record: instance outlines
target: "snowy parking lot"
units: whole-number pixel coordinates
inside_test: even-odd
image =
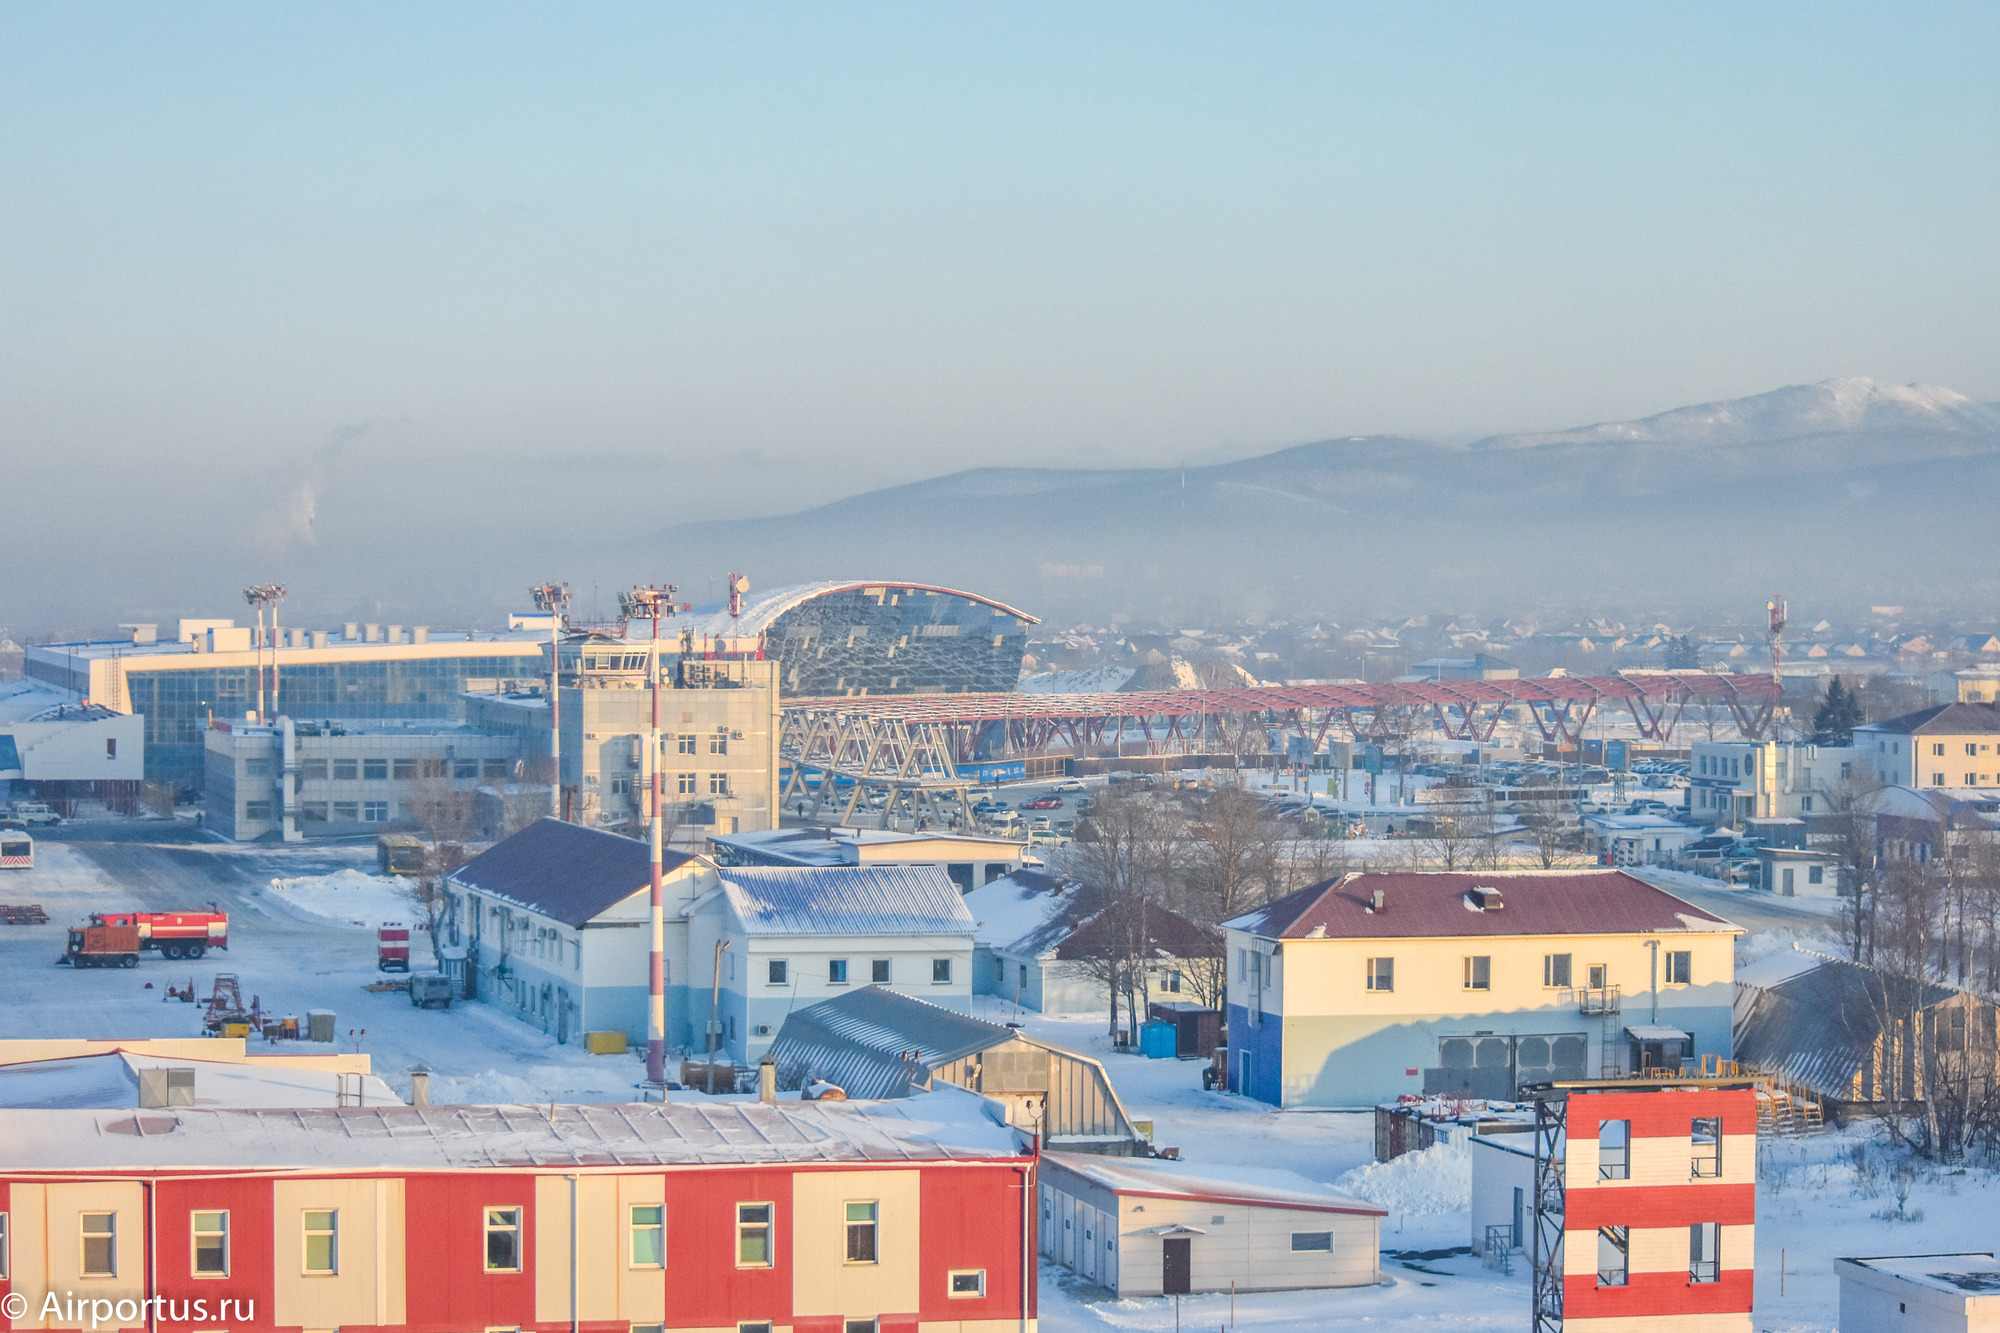
[[[373,875],[372,845],[244,846],[205,840],[184,823],[109,821],[37,840],[38,866],[0,874],[0,903],[41,903],[52,919],[42,926],[0,926],[0,973],[8,983],[0,1036],[144,1037],[200,1035],[201,1007],[167,1000],[168,982],[207,994],[217,973],[234,973],[270,1014],[304,1016],[309,1009],[332,1008],[345,1047],[349,1031],[388,1084],[405,1093],[411,1064],[430,1065],[435,1102],[622,1101],[644,1072],[638,1055],[591,1057],[480,1004],[417,1011],[401,993],[375,993],[375,926],[392,913],[416,921],[399,883]],[[1289,1333],[1328,1328],[1513,1332],[1527,1327],[1529,1288],[1525,1260],[1510,1275],[1487,1271],[1469,1254],[1468,1161],[1446,1148],[1375,1165],[1372,1117],[1361,1114],[1287,1111],[1201,1088],[1202,1063],[1113,1053],[1105,1013],[1040,1016],[983,996],[975,1011],[1103,1060],[1132,1117],[1152,1121],[1154,1141],[1191,1161],[1284,1168],[1385,1205],[1383,1285],[1364,1289],[1241,1295],[1233,1305],[1236,1325]],[[1755,1329],[1783,1333],[1831,1333],[1837,1322],[1836,1256],[2000,1247],[2000,1199],[1994,1172],[1981,1165],[1909,1170],[1899,1204],[1898,1158],[1870,1125],[1761,1145]],[[197,962],[168,963],[148,954],[134,970],[76,970],[55,966],[66,928],[98,910],[203,908],[213,901],[231,915],[231,948]],[[1162,1333],[1177,1326],[1171,1299],[1117,1299],[1057,1268],[1043,1267],[1042,1325],[1053,1333],[1113,1329]],[[1734,891],[1688,892],[1759,931],[1743,943],[1745,957],[1790,947],[1793,939],[1832,948],[1832,922],[1820,908]],[[1183,1299],[1180,1328],[1227,1328],[1232,1307],[1227,1294]],[[419,936],[414,951],[422,967],[429,949]]]

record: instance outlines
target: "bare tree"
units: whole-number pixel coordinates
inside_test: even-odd
[[[1186,826],[1175,804],[1149,791],[1106,793],[1092,802],[1087,831],[1081,828],[1060,869],[1081,881],[1105,924],[1093,934],[1090,955],[1080,960],[1088,972],[1104,981],[1110,994],[1110,1032],[1117,1034],[1121,995],[1134,1022],[1143,1011],[1148,987],[1146,957],[1152,935],[1148,918],[1151,906],[1167,896],[1184,865]]]
[[[1175,896],[1176,903],[1191,920],[1211,926],[1269,898],[1282,882],[1278,859],[1286,830],[1264,799],[1231,786],[1193,795],[1188,830],[1191,836],[1182,883],[1183,892]]]
[[[1452,871],[1493,865],[1496,859],[1496,843],[1493,817],[1480,807],[1441,808],[1431,819],[1431,832],[1411,842],[1411,856],[1417,863]]]
[[[425,759],[421,777],[410,788],[410,797],[404,803],[404,813],[425,843],[424,865],[410,890],[425,918],[424,927],[436,945],[438,928],[450,904],[443,884],[452,871],[469,859],[468,845],[477,834],[477,792],[455,786],[450,776],[449,759]]]

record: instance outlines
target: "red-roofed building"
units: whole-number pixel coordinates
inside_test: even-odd
[[[1283,1106],[1363,1107],[1414,1094],[1512,1099],[1528,1084],[1610,1075],[1710,1055],[1729,1056],[1735,926],[1621,870],[1356,873],[1309,887],[1227,921],[1231,1089]]]

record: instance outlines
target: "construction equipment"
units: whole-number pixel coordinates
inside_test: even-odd
[[[233,974],[219,974],[215,978],[211,995],[207,1003],[203,1021],[204,1028],[212,1034],[245,1035],[252,1031],[261,1031],[264,1021],[259,998],[254,996],[248,1009],[243,1005],[238,977]]]
[[[0,924],[21,925],[46,924],[50,919],[45,910],[38,904],[14,905],[0,904]]]
[[[191,977],[188,986],[184,988],[176,988],[170,981],[167,990],[165,999],[170,1002],[177,1001],[193,1004],[196,999],[193,980]]]
[[[383,972],[398,971],[408,973],[410,965],[410,934],[408,926],[385,924],[378,931],[378,970]]]
[[[70,928],[65,953],[57,960],[58,964],[69,964],[75,967],[136,967],[140,945],[138,931],[134,926],[91,925]]]
[[[133,927],[137,929],[140,950],[157,950],[166,959],[198,959],[210,948],[228,948],[228,915],[218,910],[201,912],[129,912],[92,914],[92,925],[112,927]]]

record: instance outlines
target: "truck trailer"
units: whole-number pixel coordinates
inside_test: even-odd
[[[226,950],[228,945],[228,916],[219,910],[198,912],[129,912],[92,914],[92,925],[108,927],[133,927],[137,932],[139,950],[156,950],[166,959],[199,959],[211,948]]]

